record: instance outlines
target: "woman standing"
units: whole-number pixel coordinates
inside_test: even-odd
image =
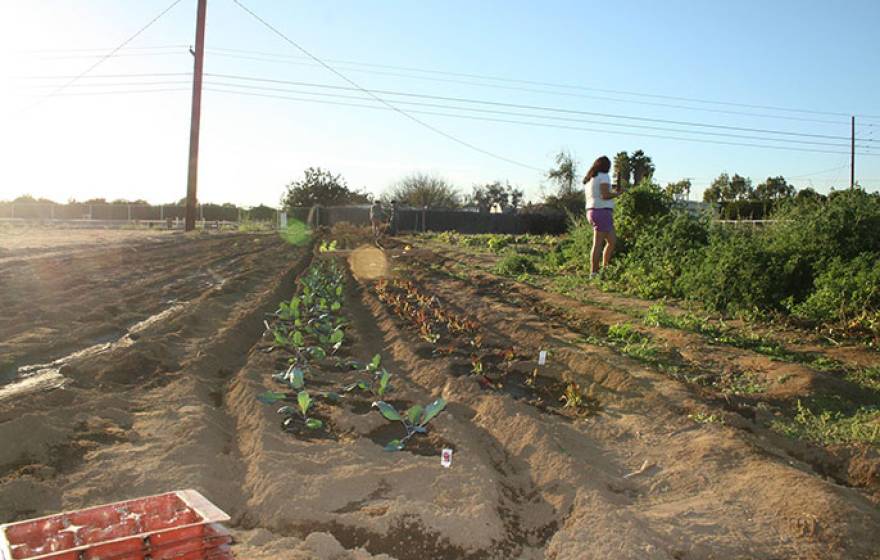
[[[609,265],[616,242],[616,237],[613,222],[614,199],[623,192],[619,189],[612,189],[609,173],[611,166],[611,160],[606,156],[600,156],[593,164],[584,178],[587,214],[588,219],[594,230],[591,258],[590,278],[594,278],[599,271],[601,258],[602,268]]]

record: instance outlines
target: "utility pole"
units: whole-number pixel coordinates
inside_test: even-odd
[[[207,0],[198,0],[195,50],[191,51],[194,56],[194,65],[191,122],[187,187],[185,223],[185,231],[195,230],[197,190],[198,162],[201,102],[204,50],[205,23],[206,17],[206,6]]]
[[[854,189],[854,179],[855,175],[854,171],[855,161],[855,119],[854,114],[851,118],[851,175],[850,186],[851,190]]]

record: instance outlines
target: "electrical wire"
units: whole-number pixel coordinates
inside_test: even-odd
[[[536,122],[528,122],[471,115],[464,115],[429,111],[415,110],[411,113],[473,120],[558,129],[654,138],[700,143],[741,146],[747,147],[790,151],[835,154],[847,154],[847,152],[807,148],[797,148],[781,146],[703,139],[698,139],[654,134],[579,127]],[[205,89],[208,91],[240,95],[308,102],[323,104],[380,110],[395,110],[373,105],[332,101],[317,99],[246,92],[235,90],[225,90],[211,87]],[[857,153],[866,156],[880,156],[880,154]]]
[[[108,48],[77,48],[73,49],[36,49],[22,50],[14,51],[18,54],[44,54],[59,53],[82,52],[94,52],[103,53],[109,50]],[[125,47],[115,50],[119,51],[124,50],[151,50],[170,49],[189,48],[185,43],[178,45],[165,45],[151,46],[129,47]]]
[[[331,62],[342,64],[356,65],[424,73],[471,78],[493,81],[552,87],[566,89],[628,95],[640,97],[692,102],[697,103],[759,109],[808,114],[850,117],[850,113],[801,109],[786,107],[713,100],[701,98],[655,94],[623,90],[597,88],[578,85],[532,80],[517,79],[469,73],[429,70],[421,68],[349,61],[336,59],[327,59]],[[248,54],[268,55],[283,58],[292,56],[262,51],[252,51],[240,49],[214,48],[215,51],[236,52]],[[856,114],[864,118],[880,119],[880,116]]]
[[[474,145],[433,126],[420,119],[411,115],[364,88],[295,42],[247,7],[238,0],[231,0],[238,6],[267,28],[300,51],[343,80],[372,97],[390,109],[437,134],[468,148],[493,158],[522,167],[536,171],[545,171],[541,168],[523,163],[494,153]]]
[[[380,99],[375,94],[428,99],[461,103],[466,103],[569,114],[592,116],[656,123],[698,127],[757,133],[849,141],[850,136],[839,136],[734,126],[688,121],[671,120],[601,112],[597,112],[536,105],[500,102],[494,101],[443,96],[386,90],[368,90],[359,86],[355,88],[326,84],[244,76],[227,74],[205,73],[205,76],[219,78],[310,87],[336,90],[361,91],[376,99]]]
[[[634,124],[623,124],[603,121],[508,111],[503,111],[472,107],[464,107],[449,105],[397,100],[395,103],[413,106],[437,108],[521,117],[546,119],[567,122],[573,122],[671,132],[767,141],[848,148],[849,144],[825,142],[784,138],[774,138],[717,132],[701,130],[685,130],[673,128]],[[225,82],[217,82],[209,80],[205,84],[226,87],[233,87],[253,90],[301,94],[305,95],[330,97],[360,101],[373,101],[362,96],[307,91],[283,88],[277,88]],[[859,149],[868,149],[871,147],[859,145]]]
[[[773,115],[751,112],[688,106],[671,103],[655,102],[558,91],[517,86],[507,86],[494,83],[484,83],[471,80],[441,78],[430,76],[416,76],[394,72],[357,68],[348,68],[345,70],[377,75],[467,85],[473,85],[487,88],[588,99],[602,100],[623,103],[724,114],[836,125],[840,126],[846,124],[843,120],[838,121],[782,115]],[[237,59],[310,66],[315,65],[305,61],[305,57],[294,57],[299,61],[281,60],[257,56],[250,56],[233,54],[221,52],[229,49],[208,48],[212,55]],[[337,61],[337,63],[370,67],[387,67],[387,65],[380,65]],[[408,71],[417,71],[403,67],[390,67]],[[422,72],[437,72],[441,74],[448,74],[445,72],[418,70]],[[508,80],[514,82],[519,80]]]
[[[154,24],[178,4],[182,0],[173,0],[171,4],[154,17],[145,25],[139,29],[121,43],[83,71],[66,82],[36,102],[31,108],[43,102],[47,99],[60,93],[81,78],[88,74],[140,35]]]

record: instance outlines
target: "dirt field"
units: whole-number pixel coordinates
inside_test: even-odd
[[[356,234],[338,237],[340,252],[324,254],[290,246],[273,236],[226,234],[133,239],[67,251],[12,249],[0,254],[0,362],[5,362],[0,404],[0,522],[180,488],[197,488],[231,515],[239,559],[489,558],[578,559],[878,558],[880,517],[876,497],[880,483],[875,452],[825,449],[786,439],[762,427],[763,409],[747,398],[721,399],[642,362],[583,339],[620,320],[614,312],[489,275],[475,267],[468,277],[449,274],[459,259],[434,248],[392,243],[385,251],[362,245]],[[327,428],[311,438],[283,432],[276,411],[255,396],[277,386],[270,377],[287,363],[264,335],[263,317],[295,292],[293,278],[322,257],[346,266],[345,313],[349,322],[339,359],[366,359],[378,352],[394,379],[388,400],[399,408],[444,397],[450,404],[430,425],[429,434],[396,454],[382,450],[392,433],[367,396],[348,395],[338,407],[321,403],[316,412]],[[726,368],[746,367],[762,374],[782,399],[834,379],[797,364],[781,364],[742,349],[709,347],[697,337],[658,327],[650,332],[673,345],[690,371],[713,375]],[[444,331],[432,343],[390,305],[396,290],[410,289],[469,321],[466,336]],[[316,367],[310,382],[325,390],[351,383],[354,373],[327,360]],[[570,381],[583,387],[589,405],[580,415],[567,410],[557,398]],[[439,449],[454,448],[452,468],[440,467]],[[45,377],[41,384],[22,385],[22,372]],[[723,418],[723,422],[694,422],[694,414]],[[550,352],[546,365],[536,362],[541,349]],[[481,357],[482,374],[474,374],[474,356]]]

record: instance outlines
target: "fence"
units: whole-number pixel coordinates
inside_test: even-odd
[[[399,231],[448,231],[452,230],[467,234],[486,233],[523,234],[560,234],[566,231],[566,218],[563,214],[518,213],[485,213],[463,210],[398,208],[397,225]],[[343,222],[359,225],[369,225],[369,206],[326,207],[316,206],[310,209],[291,209],[297,213],[289,215],[307,222],[311,227],[328,226]]]
[[[49,220],[102,220],[143,221],[150,220],[185,219],[185,206],[169,205],[156,206],[141,204],[102,204],[74,203],[64,204],[17,202],[1,202],[0,207],[0,219]],[[239,221],[240,210],[236,207],[207,204],[198,206],[198,216],[200,220],[215,221]]]

